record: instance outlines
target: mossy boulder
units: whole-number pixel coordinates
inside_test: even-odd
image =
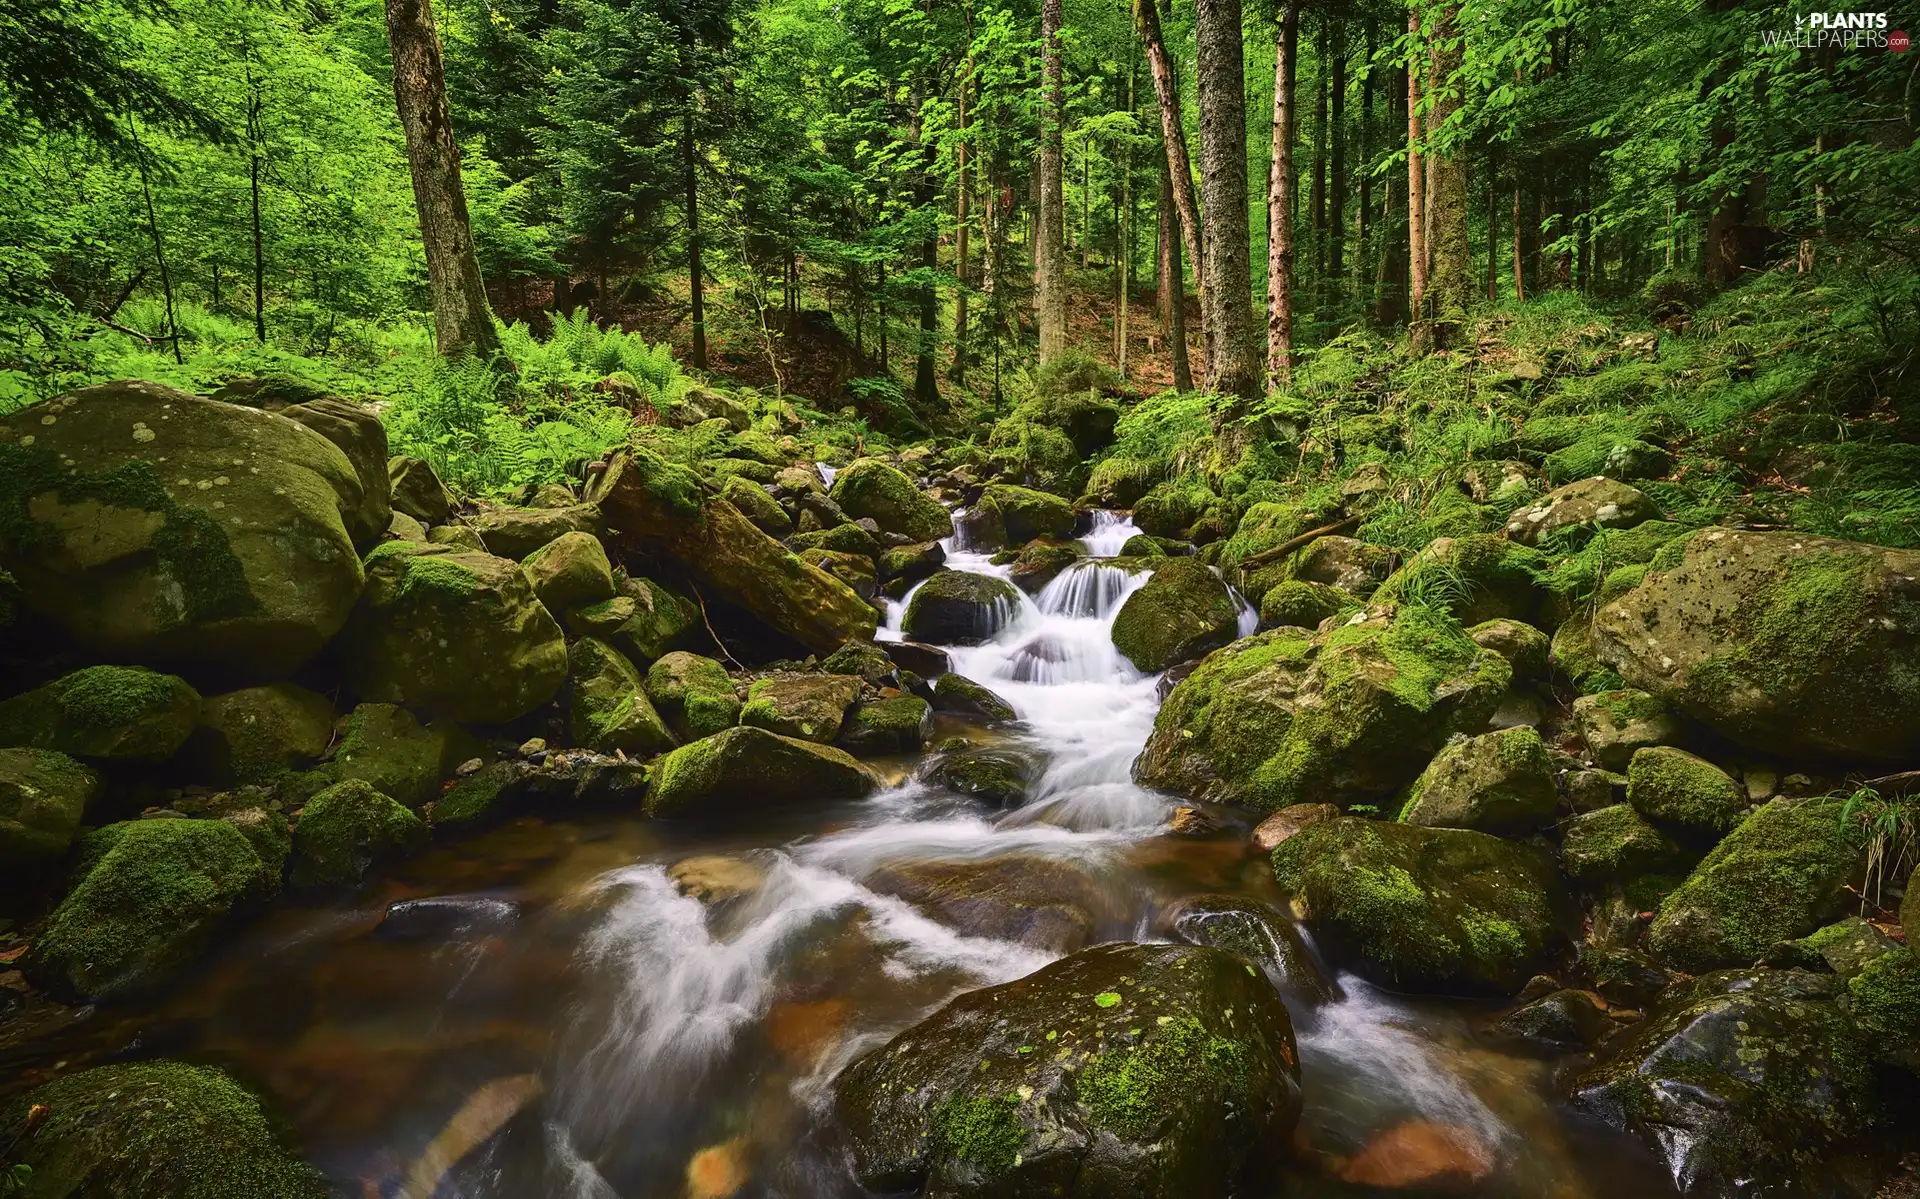
[[[1151,460],[1118,455],[1101,460],[1092,467],[1085,489],[1084,503],[1094,507],[1123,509],[1132,508],[1158,481],[1164,469]]]
[[[1591,620],[1582,614],[1568,618],[1557,627],[1550,641],[1550,661],[1555,670],[1569,681],[1581,694],[1595,694],[1625,689],[1621,677],[1600,658],[1594,646]]]
[[[844,584],[862,599],[870,599],[877,593],[878,581],[874,557],[864,555],[821,549],[809,549],[801,552],[800,558],[807,565],[823,571]]]
[[[841,749],[779,735],[759,728],[742,725],[675,749],[655,763],[646,806],[648,815],[710,817],[741,811],[811,801],[864,798],[879,786],[876,777]]]
[[[295,421],[316,432],[339,448],[353,467],[360,492],[359,501],[342,516],[355,545],[365,550],[377,541],[391,520],[387,433],[378,413],[365,405],[336,396],[325,396],[276,409],[279,415]]]
[[[648,698],[641,673],[614,646],[594,638],[580,638],[569,650],[569,731],[574,745],[608,755],[618,752],[643,758],[667,751],[678,744]]]
[[[475,530],[463,524],[448,524],[429,528],[426,540],[431,544],[448,546],[460,550],[482,553],[489,552],[484,542]]]
[[[12,881],[31,877],[61,861],[100,787],[99,777],[91,769],[58,751],[28,748],[0,748],[0,867]]]
[[[0,1141],[9,1147],[6,1162],[30,1168],[20,1199],[78,1199],[89,1196],[140,1199],[326,1199],[334,1193],[321,1175],[297,1157],[257,1097],[220,1069],[161,1060],[107,1065],[65,1075],[17,1097],[0,1112]]]
[[[201,696],[179,677],[136,667],[94,666],[70,673],[46,685],[0,703],[0,744],[55,750],[86,760],[154,765],[170,760],[188,740],[201,713]]]
[[[964,994],[844,1070],[834,1082],[834,1111],[849,1140],[855,1178],[867,1188],[937,1197],[1058,1194],[1090,1199],[1148,1196],[1219,1199],[1266,1187],[1301,1107],[1297,1055],[1287,1010],[1269,981],[1237,954],[1207,947],[1115,944],[1082,951],[1015,982]]]
[[[1663,900],[1647,934],[1647,948],[1677,968],[1694,973],[1756,961],[1776,944],[1809,934],[1838,915],[1848,902],[1847,887],[1864,868],[1864,850],[1841,825],[1841,805],[1838,801],[1779,798],[1761,807],[1718,843],[1686,880]]]
[[[1571,706],[1572,724],[1584,742],[1593,760],[1605,770],[1623,771],[1639,749],[1671,744],[1680,740],[1681,730],[1664,702],[1650,693],[1632,689],[1599,692],[1578,697]]]
[[[1332,585],[1287,579],[1268,589],[1259,602],[1260,620],[1263,626],[1272,627],[1288,626],[1314,629],[1326,618],[1348,608],[1357,606],[1352,595]]]
[[[1639,586],[1598,610],[1594,626],[1596,650],[1630,685],[1660,695],[1674,708],[1736,742],[1780,756],[1908,763],[1920,738],[1920,597],[1912,580],[1920,577],[1920,552],[1791,533],[1768,533],[1712,528],[1670,543],[1659,552]]]
[[[1628,802],[1644,816],[1655,822],[1698,833],[1716,835],[1737,824],[1749,804],[1743,787],[1723,771],[1693,754],[1668,746],[1645,747],[1634,752],[1626,768]]]
[[[611,563],[600,540],[590,533],[576,531],[563,534],[528,555],[522,564],[537,596],[551,613],[562,613],[573,607],[598,603],[612,598],[617,594]]]
[[[863,458],[838,471],[830,492],[831,497],[852,519],[871,518],[886,532],[901,534],[917,542],[937,540],[954,535],[952,521],[945,508],[921,491],[904,473],[876,459]]]
[[[1318,944],[1365,977],[1395,989],[1451,993],[1509,995],[1551,963],[1564,941],[1558,922],[1565,902],[1556,871],[1546,857],[1533,848],[1478,832],[1375,821],[1348,816],[1311,825],[1281,843],[1272,856],[1277,879],[1302,910]]]
[[[726,480],[721,489],[721,498],[732,504],[764,533],[776,538],[785,538],[794,532],[794,521],[762,484],[743,477],[736,476]]]
[[[1548,493],[1536,502],[1518,509],[1510,516],[1505,529],[1508,539],[1530,546],[1560,530],[1587,526],[1606,529],[1625,529],[1661,516],[1652,500],[1637,488],[1602,476],[1595,476],[1567,484]]]
[[[998,722],[1018,720],[1018,714],[1009,702],[985,686],[957,673],[950,672],[940,676],[934,683],[932,704],[936,711]]]
[[[881,544],[872,532],[858,524],[844,522],[827,528],[795,534],[787,540],[791,548],[801,553],[811,550],[826,550],[875,558],[881,551]]]
[[[618,453],[597,476],[590,493],[619,532],[611,543],[628,557],[651,556],[674,563],[709,603],[718,600],[742,610],[781,635],[817,654],[829,653],[849,639],[871,640],[878,621],[874,609],[841,581],[807,563],[758,528],[730,502],[706,495],[697,477],[641,449]]]
[[[294,829],[288,879],[291,886],[308,888],[357,885],[376,866],[405,858],[423,846],[429,827],[411,810],[360,780],[350,780],[325,789],[307,802]]]
[[[1227,587],[1211,569],[1196,558],[1177,558],[1157,561],[1146,583],[1127,597],[1114,620],[1111,633],[1114,646],[1141,672],[1154,673],[1203,655],[1232,642],[1238,630],[1239,612]]]
[[[366,703],[355,707],[342,724],[338,746],[324,770],[334,782],[361,781],[408,806],[416,808],[438,796],[441,782],[463,758],[471,743],[455,728],[439,722],[424,727],[410,712],[391,704]]]
[[[1423,827],[1462,828],[1497,833],[1530,832],[1552,824],[1559,800],[1554,765],[1538,732],[1524,725],[1466,738],[1446,745],[1412,785],[1400,819]]]
[[[847,711],[859,697],[862,680],[856,676],[829,674],[781,674],[755,681],[749,688],[748,699],[740,714],[740,723],[798,739],[822,743],[832,742],[839,732]]]
[[[1685,851],[1670,836],[1648,821],[1629,804],[1616,804],[1574,816],[1563,828],[1562,865],[1569,878],[1583,884],[1618,882],[1642,875],[1667,873],[1682,865],[1686,859]]]
[[[646,693],[676,735],[683,740],[698,740],[735,726],[739,720],[741,705],[724,667],[715,660],[683,651],[665,654],[649,668],[645,682]]]
[[[977,573],[943,569],[936,572],[915,590],[903,616],[902,627],[908,638],[943,645],[973,645],[987,641],[1013,620],[1020,609],[1021,598],[1017,589],[1005,579]]]
[[[22,964],[30,980],[65,1000],[100,1000],[149,991],[165,983],[216,944],[237,919],[266,902],[279,890],[280,862],[264,863],[246,836],[224,819],[136,820],[104,827],[82,839],[80,857],[85,871],[43,927]]]
[[[1362,600],[1369,599],[1390,574],[1394,555],[1392,551],[1354,538],[1339,536],[1326,536],[1317,539],[1288,558],[1284,564],[1288,576],[1301,581],[1335,586]]]
[[[911,583],[928,577],[942,566],[946,558],[945,549],[937,542],[926,542],[890,548],[883,551],[876,562],[879,580],[888,582],[899,580]]]
[[[1783,943],[1768,952],[1761,964],[1776,967],[1798,967],[1817,971],[1830,970],[1843,978],[1852,979],[1878,958],[1890,954],[1904,955],[1903,948],[1874,925],[1857,915],[1851,915],[1824,926],[1805,937]],[[1916,1025],[1915,1032],[1920,1035],[1920,1025]]]
[[[933,724],[931,705],[921,697],[904,695],[859,703],[847,712],[836,740],[839,746],[855,754],[880,755],[908,753],[918,750],[931,735]]]
[[[997,807],[1018,807],[1026,801],[1038,774],[1034,764],[1021,754],[1006,749],[984,748],[966,750],[949,754],[936,763],[929,773],[930,777],[954,791]]]
[[[200,779],[220,786],[268,784],[286,771],[303,768],[318,760],[331,744],[336,712],[325,697],[295,684],[281,682],[206,697],[201,706],[198,723],[187,750]]]
[[[1138,533],[1128,538],[1121,547],[1121,557],[1144,558],[1164,557],[1169,555],[1162,543],[1168,539],[1157,538],[1145,533]]]
[[[1472,626],[1501,617],[1527,621],[1533,617],[1542,597],[1539,580],[1548,560],[1537,550],[1491,534],[1472,534],[1456,537],[1441,537],[1428,544],[1385,580],[1374,593],[1373,600],[1446,608],[1464,625]]]
[[[347,527],[362,503],[360,481],[350,460],[325,437],[282,415],[196,397],[152,382],[124,381],[82,389],[0,419],[0,567],[18,578],[24,603],[101,658],[261,680],[286,677],[320,649],[344,624],[362,587],[362,567]]]
[[[697,602],[647,578],[629,578],[620,584],[620,594],[609,600],[572,609],[566,616],[567,628],[576,635],[597,637],[612,644],[637,665],[646,665],[677,649],[684,649],[705,634]]]
[[[387,465],[391,506],[394,511],[410,516],[429,528],[447,523],[454,506],[454,499],[430,464],[418,458],[402,455],[389,458]]]
[[[1859,1148],[1858,1139],[1872,1130],[1878,1111],[1871,1068],[1860,1035],[1837,1001],[1845,986],[1837,977],[1797,971],[1725,970],[1668,989],[1650,1016],[1608,1046],[1600,1062],[1574,1081],[1574,1106],[1638,1138],[1689,1195],[1770,1194],[1833,1197],[1863,1193],[1848,1189],[1836,1159]]]
[[[347,633],[342,665],[348,686],[364,700],[403,704],[424,714],[483,724],[503,723],[519,718],[550,701],[566,678],[566,643],[557,622],[536,596],[521,565],[506,558],[394,541],[369,555],[367,588]]]
[[[1210,492],[1183,482],[1168,481],[1155,486],[1134,506],[1133,515],[1136,524],[1144,531],[1155,536],[1174,538],[1183,536],[1192,524],[1217,497]]]
[[[1065,539],[1072,535],[1075,519],[1072,507],[1067,501],[1047,492],[1011,484],[995,483],[985,487],[982,502],[992,504],[998,511],[1005,528],[1009,544],[1017,545],[1036,538]]]
[[[582,532],[598,536],[603,529],[603,516],[595,504],[568,504],[554,506],[522,507],[496,504],[481,504],[467,519],[468,526],[480,537],[489,553],[518,561],[563,535],[572,532]]]
[[[1023,546],[1013,560],[1009,573],[1010,580],[1017,587],[1029,594],[1037,594],[1055,579],[1084,559],[1084,551],[1078,542],[1061,542],[1037,539]]]
[[[1346,624],[1304,639],[1299,630],[1276,629],[1235,643],[1210,656],[1169,694],[1133,774],[1138,782],[1189,796],[1271,810],[1301,802],[1383,803],[1413,780],[1453,734],[1481,730],[1510,683],[1511,669],[1499,655],[1474,645],[1455,621],[1439,611],[1378,605]]]
[[[1910,1074],[1920,1074],[1920,962],[1911,954],[1896,952],[1877,955],[1847,980],[1850,1011],[1875,1061],[1898,1067]]]
[[[1509,662],[1516,682],[1534,683],[1544,679],[1548,670],[1551,644],[1548,636],[1532,625],[1509,618],[1497,618],[1474,625],[1466,631],[1474,643],[1499,654]]]

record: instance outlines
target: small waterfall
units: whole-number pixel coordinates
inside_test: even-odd
[[[1131,514],[1104,510],[1097,510],[1092,513],[1092,529],[1081,541],[1091,557],[1112,557],[1120,555],[1126,542],[1134,536],[1143,532],[1133,521]]]
[[[826,487],[830,490],[838,473],[838,468],[823,462],[815,462],[815,468]]]

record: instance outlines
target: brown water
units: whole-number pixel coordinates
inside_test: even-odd
[[[1027,723],[1008,743],[1046,763],[1033,801],[1000,814],[911,778],[912,762],[882,763],[899,785],[865,802],[818,805],[695,827],[617,818],[517,821],[479,838],[429,852],[355,897],[321,906],[284,905],[242,932],[197,974],[151,1007],[50,1018],[34,1041],[0,1053],[31,1076],[117,1057],[163,1055],[218,1062],[264,1090],[291,1124],[306,1154],[352,1195],[416,1199],[692,1199],[859,1195],[832,1141],[827,1087],[838,1068],[960,991],[1023,976],[1080,939],[1178,939],[1193,901],[1267,914],[1275,934],[1269,964],[1299,1033],[1306,1100],[1293,1171],[1272,1192],[1289,1196],[1379,1194],[1340,1181],[1382,1134],[1419,1137],[1436,1126],[1485,1162],[1463,1194],[1574,1199],[1670,1194],[1662,1175],[1633,1143],[1577,1121],[1555,1102],[1556,1078],[1580,1059],[1546,1057],[1487,1031],[1498,1010],[1466,1002],[1395,997],[1323,971],[1285,922],[1286,902],[1240,827],[1199,841],[1165,835],[1168,801],[1132,786],[1125,771],[1151,724],[1155,685],[1114,660],[1105,630],[1131,583],[1082,579],[1079,599],[1056,587],[994,644],[956,654],[956,667],[1007,694]],[[905,865],[997,863],[1072,898],[1092,922],[1041,946],[892,898],[877,880]],[[681,893],[666,868],[702,854],[744,862],[757,888],[712,904]],[[986,740],[986,732],[955,725],[941,731]],[[958,566],[990,569],[961,553]]]

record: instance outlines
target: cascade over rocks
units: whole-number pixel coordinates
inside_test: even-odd
[[[193,674],[267,680],[288,675],[314,655],[343,625],[362,587],[362,567],[348,529],[363,501],[359,478],[349,458],[323,436],[284,416],[198,397],[150,382],[124,381],[82,389],[0,420],[0,567],[18,579],[25,604],[96,654],[123,662],[177,667]]]
[[[1741,744],[1782,756],[1902,763],[1915,761],[1920,748],[1920,553],[1800,534],[1709,528],[1665,545],[1638,586],[1600,609],[1592,627],[1596,652],[1632,686],[1654,693],[1694,720]]]
[[[1297,1055],[1286,1009],[1268,979],[1237,954],[1204,947],[1116,944],[1087,949],[1015,982],[966,993],[844,1070],[834,1083],[835,1113],[848,1138],[857,1179],[872,1189],[937,1197],[1048,1194],[1094,1199],[1144,1195],[1221,1199],[1264,1184],[1301,1110]]]
[[[912,595],[901,624],[909,638],[944,645],[975,645],[990,639],[1012,620],[1020,605],[1020,594],[1011,583],[997,577],[943,568],[933,573]]]

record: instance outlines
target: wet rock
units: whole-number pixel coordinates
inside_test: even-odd
[[[1010,578],[1015,585],[1029,594],[1037,594],[1062,573],[1083,559],[1084,553],[1078,543],[1037,540],[1029,543],[1020,550],[1010,569]]]
[[[289,884],[303,888],[350,886],[361,882],[373,868],[408,857],[424,844],[429,828],[412,811],[356,779],[327,788],[308,801],[294,830],[289,870]]]
[[[732,504],[757,527],[769,536],[777,539],[791,536],[794,531],[794,521],[762,484],[743,477],[736,476],[726,480],[721,489],[721,498]]]
[[[946,558],[945,549],[937,542],[921,542],[884,550],[878,561],[878,577],[884,581],[902,580],[912,583],[928,577],[941,567]]]
[[[1238,625],[1238,611],[1226,586],[1210,568],[1196,558],[1157,560],[1147,583],[1128,597],[1113,621],[1112,634],[1114,646],[1141,671],[1151,673],[1203,655],[1233,641]]]
[[[882,529],[911,537],[915,542],[934,541],[954,535],[952,521],[946,510],[919,490],[906,475],[876,459],[867,458],[856,461],[837,473],[830,496],[851,518],[867,517],[876,521]]]
[[[467,520],[490,554],[518,562],[566,533],[580,532],[598,536],[604,527],[600,509],[595,504],[577,504],[555,507],[516,507],[482,503]]]
[[[1548,493],[1535,503],[1514,511],[1507,522],[1506,536],[1513,541],[1531,545],[1557,530],[1590,525],[1599,528],[1625,529],[1662,516],[1650,498],[1636,488],[1601,475],[1568,484]]]
[[[520,564],[502,557],[454,551],[441,547],[395,542],[378,547],[367,559],[367,588],[344,639],[343,672],[352,690],[366,700],[402,704],[424,714],[484,724],[512,721],[550,701],[566,678],[566,641],[557,623],[535,595]]]
[[[1639,1010],[1650,1006],[1675,980],[1675,976],[1638,950],[1613,946],[1590,947],[1583,953],[1580,964],[1596,992],[1612,1007]]]
[[[734,726],[739,721],[741,706],[730,677],[716,660],[677,650],[663,656],[649,668],[645,683],[646,694],[677,737],[685,741],[698,740]]]
[[[370,935],[379,940],[437,943],[498,932],[510,926],[521,917],[521,905],[509,900],[488,896],[454,895],[396,901],[388,905],[380,922]]]
[[[233,824],[220,820],[175,819],[130,821],[107,826],[87,835],[79,843],[77,881],[47,922],[23,962],[29,980],[67,1000],[105,999],[149,991],[163,984],[214,945],[236,919],[263,904],[279,890],[280,862],[263,863],[253,845]]]
[[[1600,609],[1594,624],[1597,651],[1631,685],[1658,694],[1679,711],[1737,742],[1775,755],[1905,762],[1920,737],[1920,585],[1920,553],[1798,534],[1706,529],[1663,547],[1638,587]]]
[[[1500,618],[1529,621],[1543,598],[1539,580],[1548,560],[1539,551],[1495,535],[1475,534],[1466,536],[1437,538],[1409,559],[1374,592],[1373,601],[1416,603],[1447,608],[1463,625],[1472,626]]]
[[[927,679],[937,679],[950,671],[950,657],[945,649],[910,641],[886,642],[881,648],[888,658],[899,667]]]
[[[766,884],[766,872],[760,866],[743,858],[719,855],[703,855],[681,860],[668,868],[667,875],[680,893],[708,904],[718,903],[757,892]]]
[[[1075,523],[1072,507],[1065,500],[1046,492],[1011,484],[997,483],[988,485],[983,494],[982,505],[991,505],[998,510],[1009,544],[1018,545],[1036,538],[1064,540],[1072,536]]]
[[[1161,544],[1163,539],[1157,539],[1146,533],[1139,533],[1129,538],[1121,547],[1121,556],[1128,557],[1154,558],[1169,556]]]
[[[914,594],[901,621],[904,631],[913,639],[949,645],[977,645],[990,639],[1011,621],[1021,605],[1018,591],[1004,579],[980,574],[945,569],[935,572]]]
[[[1505,1016],[1495,1026],[1495,1031],[1508,1036],[1564,1047],[1584,1047],[1598,1041],[1607,1030],[1609,1024],[1605,1013],[1592,996],[1579,990],[1561,989],[1528,1003]]]
[[[1037,775],[1034,763],[1016,752],[997,749],[978,749],[951,754],[936,763],[931,772],[931,777],[955,792],[1000,807],[1016,807],[1025,804]]]
[[[530,553],[522,564],[540,601],[553,613],[563,613],[575,607],[599,603],[614,598],[616,590],[611,564],[599,539],[586,532],[568,532]]]
[[[673,748],[677,743],[647,696],[640,672],[612,645],[584,636],[569,648],[569,728],[573,744],[605,755],[618,752],[647,758]]]
[[[387,470],[389,479],[391,508],[396,512],[410,516],[429,528],[447,523],[453,507],[453,499],[431,466],[422,460],[406,456],[396,456],[388,459]]]
[[[1737,823],[1749,804],[1743,790],[1731,777],[1701,758],[1675,748],[1660,746],[1635,750],[1627,767],[1627,801],[1650,820],[1694,832],[1716,835]]]
[[[957,673],[950,672],[940,676],[935,683],[932,704],[936,711],[961,716],[972,717],[994,722],[1008,722],[1018,719],[1017,713],[1007,701],[989,689]]]
[[[861,680],[856,676],[825,674],[790,674],[761,679],[750,685],[748,700],[740,715],[740,722],[786,736],[828,744],[839,734],[844,716],[860,694]]]
[[[1288,626],[1316,628],[1323,620],[1355,605],[1352,595],[1329,584],[1318,584],[1295,579],[1282,582],[1269,589],[1260,601],[1260,619],[1263,627]]]
[[[646,802],[648,815],[714,817],[734,811],[808,801],[863,798],[877,788],[877,778],[844,751],[748,727],[736,727],[681,747],[656,761]]]
[[[1491,1176],[1496,1162],[1494,1150],[1478,1132],[1464,1126],[1409,1119],[1375,1136],[1341,1167],[1337,1177],[1350,1185],[1427,1194],[1472,1194]]]
[[[835,743],[855,754],[883,755],[907,753],[918,750],[931,735],[933,726],[932,709],[928,702],[915,696],[900,696],[859,703],[847,713]]]
[[[1102,907],[1099,881],[1076,862],[1022,854],[977,861],[907,863],[882,868],[863,881],[870,890],[906,900],[940,922],[969,935],[1012,941],[1060,953],[1075,951],[1089,942],[1095,929],[1094,914]]]
[[[1152,1194],[1214,1199],[1263,1183],[1300,1110],[1297,1059],[1286,1011],[1267,980],[1235,954],[1195,947],[1110,945],[1084,951],[1016,982],[965,994],[844,1071],[834,1084],[836,1115],[848,1134],[856,1178],[869,1188],[937,1196],[1064,1193],[1093,1199]]]
[[[1526,623],[1508,618],[1498,618],[1475,625],[1467,630],[1469,638],[1477,644],[1500,654],[1509,661],[1515,682],[1536,682],[1546,678],[1550,653],[1550,640],[1546,634]]]
[[[100,779],[91,769],[57,751],[28,748],[0,748],[0,868],[13,880],[27,879],[59,864],[100,788]]]
[[[1335,804],[1291,804],[1267,817],[1255,827],[1251,839],[1256,850],[1263,854],[1269,854],[1287,839],[1309,827],[1341,815],[1341,811]]]
[[[1839,801],[1778,799],[1760,807],[1714,848],[1679,888],[1666,897],[1647,933],[1647,948],[1679,969],[1694,973],[1756,961],[1777,943],[1807,935],[1840,914],[1848,901],[1847,883],[1864,867],[1863,851],[1841,826]]]
[[[1680,738],[1680,729],[1662,701],[1647,692],[1629,689],[1601,692],[1576,698],[1572,706],[1573,725],[1585,743],[1595,762],[1607,770],[1622,771],[1638,750],[1653,746],[1675,744]]]
[[[1537,732],[1528,727],[1516,727],[1452,742],[1442,749],[1412,785],[1400,818],[1409,823],[1429,827],[1464,828],[1488,832],[1527,832],[1552,824],[1559,802],[1554,766]]]
[[[444,1179],[463,1158],[500,1132],[509,1122],[544,1092],[544,1084],[539,1076],[531,1073],[493,1078],[476,1089],[433,1138],[412,1165],[398,1193],[399,1199],[429,1199],[438,1192]]]
[[[1836,978],[1796,971],[1720,971],[1672,988],[1643,1023],[1609,1047],[1604,1058],[1575,1082],[1574,1104],[1615,1127],[1634,1133],[1663,1161],[1683,1196],[1778,1194],[1821,1196],[1851,1194],[1833,1160],[1871,1127],[1874,1111],[1871,1074],[1854,1028],[1835,1001],[1844,985]]]
[[[20,581],[22,602],[101,658],[262,680],[286,677],[319,650],[344,624],[362,585],[362,568],[347,527],[363,503],[360,480],[350,459],[323,436],[284,416],[193,396],[152,382],[124,381],[85,388],[0,419],[0,472],[7,481],[0,505],[25,515],[0,536],[0,566]]]
[[[441,723],[423,727],[408,711],[390,704],[361,704],[345,720],[341,739],[325,771],[334,781],[362,780],[378,791],[410,807],[417,807],[438,795],[441,781],[449,774],[453,765],[465,758],[472,743],[455,729]]]
[[[68,674],[46,685],[0,703],[0,744],[46,749],[97,762],[121,762],[151,765],[167,761],[185,744],[200,716],[201,696],[181,678],[136,667],[93,666]]]
[[[1556,872],[1544,856],[1527,846],[1468,830],[1440,829],[1343,817],[1308,827],[1274,850],[1274,874],[1314,932],[1317,943],[1369,979],[1399,990],[1511,995],[1536,971],[1551,962],[1563,941],[1557,922],[1565,901]]]
[[[31,1197],[95,1194],[123,1199],[172,1199],[180,1197],[246,1196],[250,1199],[325,1199],[332,1193],[323,1177],[284,1145],[260,1100],[221,1070],[165,1060],[103,1066],[63,1076],[14,1099],[0,1114],[0,1139],[9,1146],[9,1160],[32,1170],[24,1195]]]
[[[1628,804],[1615,804],[1573,817],[1565,826],[1562,848],[1562,865],[1569,878],[1584,884],[1620,881],[1640,875],[1672,871],[1687,860],[1683,848]]]
[[[1210,946],[1236,953],[1258,964],[1286,997],[1315,1004],[1329,1002],[1339,997],[1340,990],[1326,975],[1289,921],[1265,906],[1234,896],[1202,896],[1184,900],[1171,919],[1175,936],[1185,943]]]
[[[331,744],[335,714],[327,698],[291,683],[276,683],[207,697],[201,705],[198,723],[185,752],[199,778],[218,785],[268,784],[287,770],[302,768],[318,760]]]

